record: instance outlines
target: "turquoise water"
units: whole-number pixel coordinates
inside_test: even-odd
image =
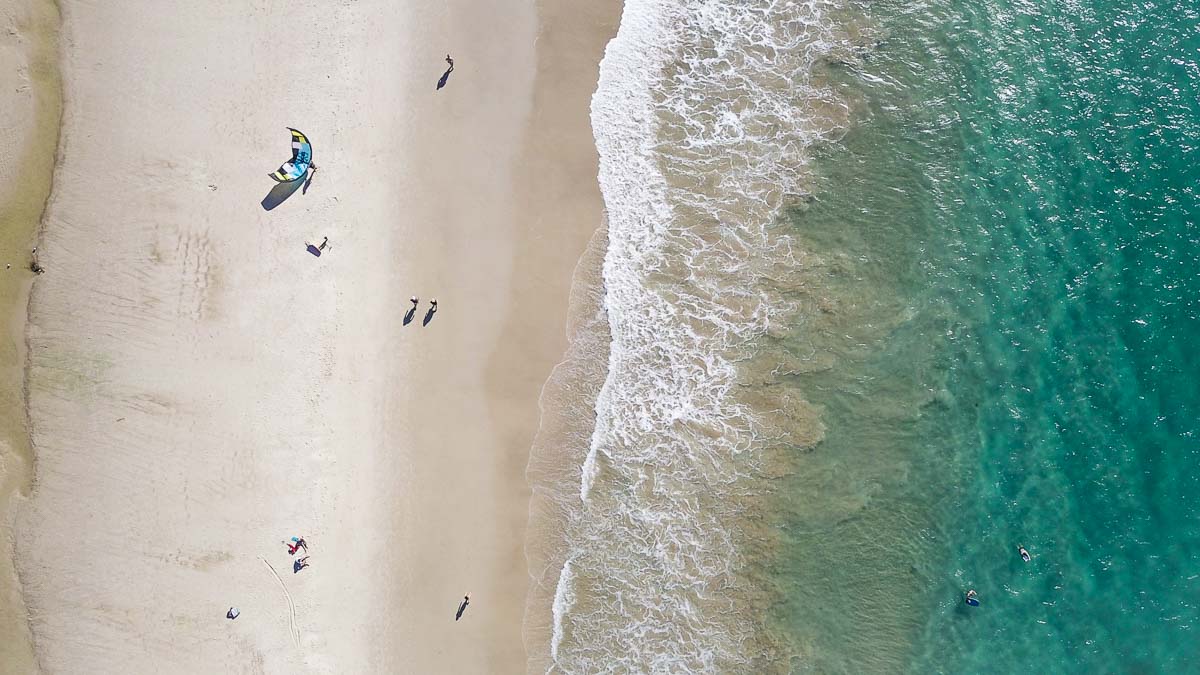
[[[573,303],[572,349],[543,392],[543,420],[527,472],[536,494],[526,551],[537,580],[525,624],[532,672],[781,673],[1200,672],[1200,527],[1197,360],[1200,235],[1193,163],[1200,144],[1200,15],[1188,5],[1161,0],[1093,5],[1008,0],[879,0],[850,4],[819,0],[626,0],[619,34],[607,49],[591,111],[607,220],[604,256],[582,264]],[[980,608],[962,604],[967,589],[979,592]],[[1026,564],[1016,554],[1021,543],[1034,555]]]
[[[833,316],[803,323],[786,340],[793,354],[824,356],[830,367],[794,378],[808,399],[823,406],[826,438],[788,480],[780,526],[787,532],[786,554],[762,571],[779,585],[774,629],[798,645],[791,669],[801,672],[1200,672],[1200,363],[1200,237],[1196,163],[1200,139],[1200,12],[1184,2],[1090,3],[936,0],[918,5],[884,0],[864,8],[868,38],[879,43],[857,64],[831,66],[832,76],[855,106],[856,123],[844,139],[823,151],[814,205],[789,215],[803,245],[845,261],[826,272],[827,291],[842,303]],[[983,605],[968,609],[960,599],[967,588],[978,590]],[[1029,564],[1017,558],[1018,543],[1033,553]]]

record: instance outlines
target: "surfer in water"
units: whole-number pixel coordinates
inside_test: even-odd
[[[1018,546],[1018,551],[1021,558],[1024,562],[1028,562],[1031,560],[1031,556],[1027,550],[1021,545]]]
[[[977,598],[977,594],[975,590],[972,589],[967,591],[965,598],[966,604],[970,606],[979,606],[980,604]]]
[[[455,620],[458,621],[461,617],[469,604],[469,594],[466,594],[458,608],[456,613]]]

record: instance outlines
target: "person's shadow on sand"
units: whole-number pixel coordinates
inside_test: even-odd
[[[427,326],[431,321],[437,311],[436,308],[431,307],[424,316],[422,324],[423,326]]]
[[[415,306],[408,310],[403,319],[403,325],[407,326],[413,320],[416,310]]]

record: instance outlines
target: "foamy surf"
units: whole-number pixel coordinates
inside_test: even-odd
[[[831,92],[813,83],[813,67],[840,44],[827,15],[832,3],[759,1],[734,3],[694,0],[628,0],[617,36],[606,49],[591,110],[609,231],[598,301],[591,334],[608,336],[609,344],[591,349],[577,331],[567,361],[546,387],[543,426],[531,460],[530,479],[536,491],[529,536],[547,539],[528,548],[535,579],[527,620],[531,670],[541,672],[738,672],[780,669],[779,655],[762,634],[762,591],[745,576],[747,523],[765,486],[764,450],[820,435],[814,414],[795,395],[747,390],[747,370],[762,353],[758,342],[797,310],[785,294],[804,261],[775,222],[782,208],[803,189],[809,146],[840,130],[845,108]],[[608,360],[602,375],[577,365],[590,357]]]

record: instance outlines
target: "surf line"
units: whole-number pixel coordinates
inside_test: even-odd
[[[273,566],[262,556],[258,556],[261,561],[266,565],[278,582],[284,594],[289,606],[290,611],[291,629],[293,640],[297,648],[300,649],[300,644],[294,603],[284,583]]]

